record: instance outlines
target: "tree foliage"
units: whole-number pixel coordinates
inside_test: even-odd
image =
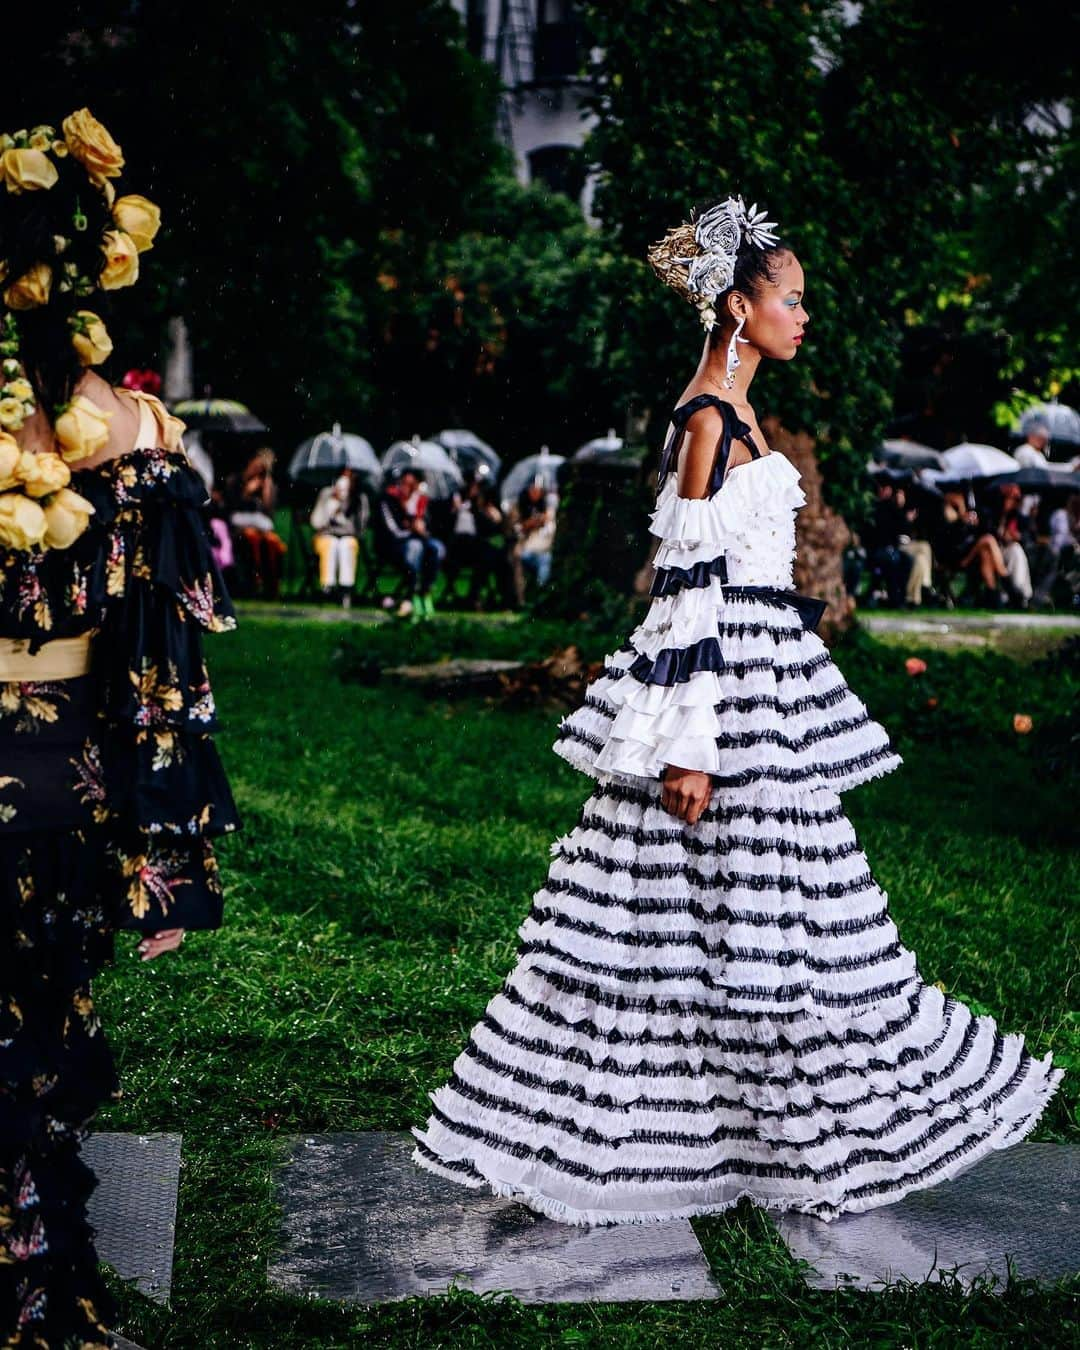
[[[1005,225],[1034,205],[1031,167],[1060,156],[1045,193],[1063,195],[1068,132],[1042,137],[1028,123],[1033,108],[1072,97],[1075,14],[1051,5],[1039,28],[1055,35],[1034,50],[1030,16],[1018,3],[987,10],[915,0],[867,0],[849,25],[831,0],[791,4],[694,5],[678,0],[626,0],[617,8],[594,3],[587,8],[595,41],[593,109],[599,121],[588,146],[602,177],[597,203],[606,233],[635,258],[697,202],[736,192],[767,205],[806,269],[809,339],[796,362],[771,367],[758,390],[760,409],[815,432],[841,500],[856,487],[857,470],[888,421],[898,378],[904,329],[935,322],[948,307],[966,311],[962,329],[1018,327],[1027,360],[1045,339],[1047,319],[1059,334],[1051,345],[1075,346],[1077,313],[1033,316],[1017,288],[1017,273],[1000,267],[1022,236]],[[636,362],[639,377],[667,384],[669,404],[690,371],[696,318],[685,305],[656,296],[650,307],[651,367]],[[1032,270],[1047,263],[1045,242],[1030,255]],[[972,308],[971,298],[986,287],[987,301]]]
[[[809,340],[793,363],[773,363],[755,387],[759,408],[818,435],[835,503],[855,504],[861,463],[900,402],[928,438],[981,434],[1036,394],[1076,392],[1080,275],[1069,250],[1077,232],[1075,101],[1078,14],[1057,0],[1032,13],[1015,0],[989,7],[915,0],[866,0],[847,24],[836,0],[715,4],[697,0],[627,0],[582,5],[591,31],[594,130],[586,150],[599,175],[597,231],[566,198],[515,183],[509,156],[494,136],[497,83],[490,67],[470,55],[450,0],[324,0],[314,7],[264,0],[257,14],[239,0],[198,7],[83,0],[74,18],[51,6],[36,13],[0,86],[0,129],[50,121],[85,103],[114,131],[127,152],[133,187],[161,202],[166,225],[134,291],[121,293],[116,370],[160,361],[164,318],[186,314],[196,343],[196,382],[250,401],[283,445],[336,418],[380,441],[449,424],[475,425],[512,458],[546,443],[562,452],[631,414],[650,414],[654,443],[696,359],[702,335],[691,310],[657,283],[643,260],[646,246],[698,201],[735,191],[769,206],[808,272]]]
[[[283,438],[296,438],[335,417],[364,427],[378,394],[374,358],[379,292],[374,261],[382,231],[399,228],[418,241],[455,234],[462,226],[464,198],[504,156],[494,137],[495,84],[490,69],[464,51],[458,17],[445,0],[333,0],[310,6],[267,0],[257,8],[232,0],[209,6],[109,4],[86,0],[76,17],[37,18],[28,36],[36,48],[30,60],[10,64],[0,96],[1,126],[53,122],[86,103],[124,145],[132,184],[161,204],[165,223],[158,245],[144,260],[145,281],[125,296],[117,368],[160,360],[161,320],[171,312],[187,315],[196,345],[196,382],[248,400]]]

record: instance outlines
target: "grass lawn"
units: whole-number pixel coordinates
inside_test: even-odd
[[[568,633],[550,625],[437,622],[416,629],[271,619],[246,612],[241,631],[208,644],[224,726],[220,744],[246,824],[221,850],[227,886],[226,928],[189,937],[182,955],[140,965],[129,937],[97,991],[127,1091],[98,1128],[183,1131],[184,1161],[171,1311],[124,1291],[123,1331],[146,1347],[547,1346],[938,1346],[1071,1345],[1080,1284],[1048,1291],[1016,1281],[1005,1292],[962,1294],[954,1285],[900,1287],[881,1295],[809,1292],[767,1222],[749,1208],[694,1224],[726,1296],[717,1303],[538,1307],[465,1293],[367,1308],[288,1300],[268,1291],[264,1270],[276,1237],[271,1178],[287,1134],[336,1130],[403,1130],[427,1117],[427,1091],[443,1082],[464,1038],[515,958],[516,930],[545,874],[551,840],[573,827],[590,783],[549,752],[559,711],[501,709],[478,699],[450,707],[382,682],[343,682],[345,667],[459,655],[544,656]],[[845,796],[846,806],[923,976],[1027,1035],[1034,1054],[1051,1050],[1079,1068],[1078,960],[1080,865],[1074,846],[1077,786],[1038,777],[1039,738],[1012,732],[1014,710],[1045,721],[1068,693],[1056,676],[989,654],[944,654],[910,644],[902,652],[862,638],[835,653],[850,681],[895,735],[905,768]],[[1080,1142],[1079,1073],[1069,1073],[1035,1138]],[[614,645],[610,634],[574,632],[591,658]],[[924,654],[931,668],[915,680],[902,667],[905,654]]]

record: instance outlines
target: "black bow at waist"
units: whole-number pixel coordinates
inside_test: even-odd
[[[806,630],[815,631],[827,608],[827,601],[803,595],[795,591],[771,586],[731,586],[723,585],[722,592],[725,597],[739,598],[743,597],[761,600],[773,604],[786,606],[796,609]]]

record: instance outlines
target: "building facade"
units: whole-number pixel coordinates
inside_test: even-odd
[[[581,73],[588,55],[585,31],[574,0],[451,0],[464,21],[468,49],[494,65],[504,86],[500,108],[500,133],[514,154],[520,181],[541,182],[579,202],[589,217],[594,185],[581,150],[592,120],[581,104],[587,81]]]

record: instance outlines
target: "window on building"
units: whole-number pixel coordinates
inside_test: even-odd
[[[536,148],[527,155],[530,181],[541,181],[552,191],[564,194],[575,201],[580,201],[585,181],[585,170],[580,148],[568,145],[551,145]]]
[[[581,21],[572,0],[538,0],[536,29],[534,37],[534,78],[538,80],[567,78],[578,74],[584,54],[583,50]]]

